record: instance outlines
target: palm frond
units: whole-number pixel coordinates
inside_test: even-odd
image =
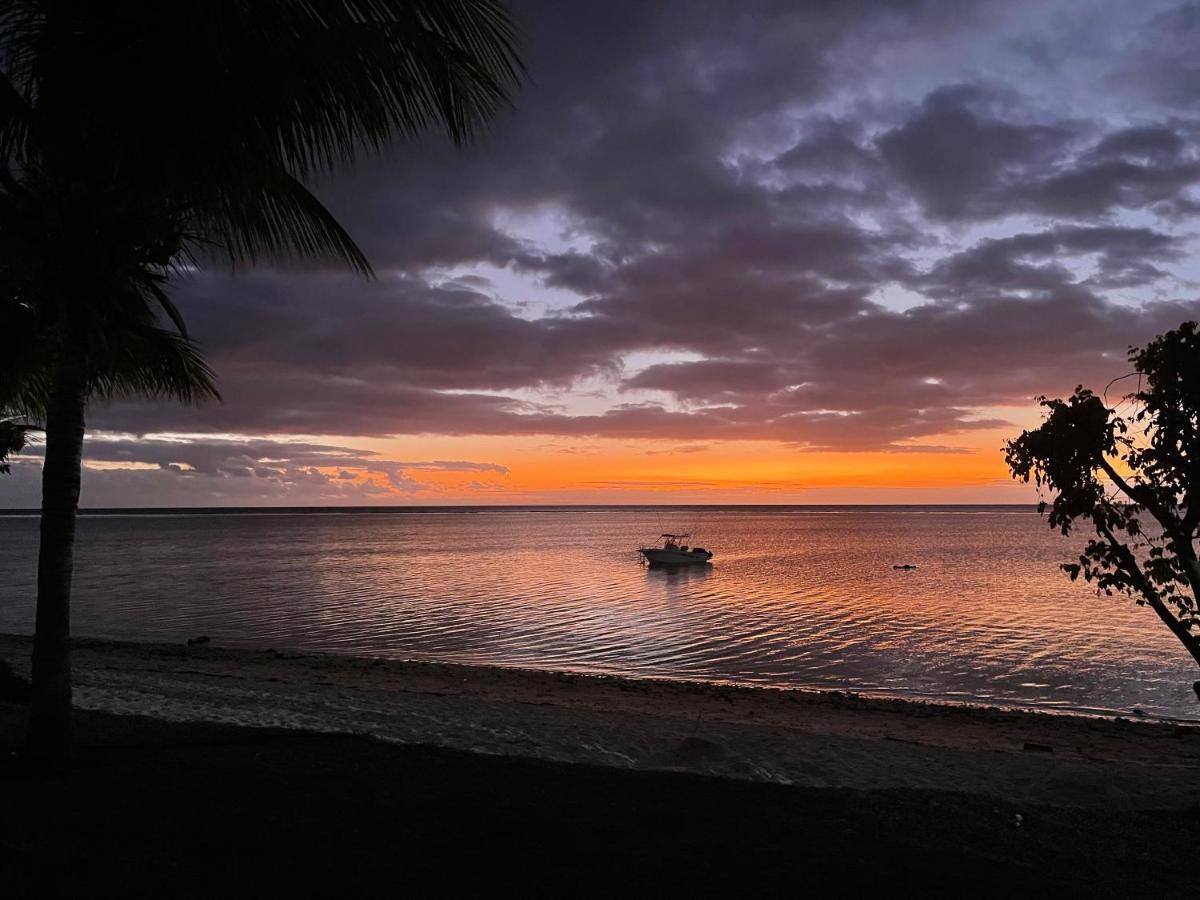
[[[104,399],[143,397],[165,397],[187,404],[196,404],[211,399],[221,399],[215,384],[215,376],[197,346],[190,339],[170,330],[149,326],[126,331],[120,335],[120,341],[109,341],[103,359],[93,361],[90,395]]]
[[[214,139],[252,140],[301,178],[355,159],[365,147],[377,147],[439,127],[456,143],[464,142],[507,101],[524,73],[516,51],[515,29],[505,6],[493,0],[350,0],[321,4],[288,0],[224,3],[217,15],[209,8],[168,14],[189,17],[190,37],[202,34],[188,63],[193,74],[185,83],[189,111],[200,116],[188,130],[200,123],[218,126],[207,133]],[[223,130],[233,116],[237,128]],[[212,63],[217,59],[224,64],[219,72]]]
[[[0,72],[0,159],[9,159],[19,163],[23,158],[32,118],[32,111],[27,100],[17,89],[7,74]]]
[[[51,365],[57,354],[56,342],[35,308],[8,289],[0,288],[0,409],[5,415],[30,417],[39,421],[44,410],[44,401],[49,395]],[[0,259],[0,286],[5,282],[5,267]]]
[[[38,430],[33,426],[14,417],[0,418],[0,474],[8,474],[10,470],[9,457],[23,450],[28,442],[28,436],[31,431]]]
[[[146,285],[146,290],[154,299],[171,322],[180,336],[187,338],[188,332],[185,321],[181,312],[157,280]]]
[[[236,264],[252,264],[265,257],[293,256],[312,259],[327,259],[347,266],[358,273],[369,276],[372,270],[366,256],[329,210],[298,180],[281,169],[270,173],[258,173],[253,184],[239,182],[222,191],[220,205],[207,205],[196,226],[201,235],[212,235],[201,243],[218,250]],[[244,202],[248,193],[255,193],[253,202]]]

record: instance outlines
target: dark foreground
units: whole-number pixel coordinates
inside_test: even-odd
[[[527,896],[573,893],[834,894],[1037,896],[1050,892],[1099,896],[1196,896],[1194,849],[1200,833],[1200,811],[1114,812],[1010,804],[977,796],[937,792],[794,788],[676,773],[640,772],[480,755],[429,747],[391,745],[368,738],[171,723],[79,712],[80,752],[61,768],[34,768],[16,756],[24,726],[24,707],[0,704],[0,798],[0,892],[4,896],[227,896],[262,892],[304,895],[392,890],[443,895],[512,888]]]

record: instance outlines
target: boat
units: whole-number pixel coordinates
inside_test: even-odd
[[[689,547],[686,542],[690,538],[690,534],[673,534],[665,533],[660,535],[660,545],[648,548],[640,548],[639,552],[650,565],[684,565],[707,564],[714,554],[702,547]]]

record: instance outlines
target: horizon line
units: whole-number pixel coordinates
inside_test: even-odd
[[[389,505],[338,505],[170,506],[80,507],[78,513],[83,514],[182,511],[205,511],[218,512],[272,510],[318,511],[324,510],[373,511],[460,509],[559,509],[650,508],[868,508],[967,508],[975,507],[1036,508],[1037,502],[885,503],[588,503],[553,503]],[[38,515],[42,509],[34,507],[0,508],[0,515]]]

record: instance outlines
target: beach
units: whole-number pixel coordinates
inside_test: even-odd
[[[75,641],[75,703],[81,709],[166,720],[366,735],[396,743],[428,745],[480,753],[639,770],[672,770],[818,788],[957,790],[1016,801],[1131,809],[1200,806],[1200,725],[1119,717],[1081,716],[862,696],[849,693],[750,688],[701,682],[651,680],[275,651],[83,640]],[[19,667],[29,658],[29,638],[1,636],[0,655]]]
[[[1200,731],[1192,724],[1018,711],[824,693],[226,648],[77,640],[74,665],[81,751],[69,772],[29,774],[13,752],[5,758],[4,788],[12,800],[5,838],[18,883],[28,885],[46,853],[66,852],[57,840],[21,842],[27,814],[57,829],[58,816],[32,793],[40,779],[50,779],[79,829],[94,829],[106,816],[125,823],[139,804],[162,805],[177,834],[165,855],[183,869],[205,843],[195,830],[231,828],[258,834],[276,853],[293,854],[305,842],[332,840],[314,816],[382,823],[369,847],[401,827],[429,866],[463,852],[459,833],[490,829],[480,853],[515,854],[521,828],[540,828],[550,849],[577,831],[570,858],[543,869],[531,894],[582,877],[620,880],[596,855],[627,852],[636,837],[667,849],[635,859],[630,877],[692,880],[704,869],[704,845],[753,856],[784,840],[787,855],[760,863],[755,879],[784,878],[800,862],[825,880],[849,866],[885,859],[932,892],[987,873],[1004,873],[1006,892],[1015,885],[1091,885],[1092,893],[1187,895],[1191,876],[1185,860],[1162,860],[1143,831],[1154,828],[1187,846],[1200,834]],[[29,637],[0,635],[0,653],[19,673],[28,662]],[[24,707],[5,704],[1,731],[10,751],[19,747]],[[258,859],[259,877],[283,878],[278,858]],[[884,875],[862,870],[841,883],[854,886]],[[704,878],[731,885],[732,870],[719,867]],[[345,849],[332,877],[363,854]],[[669,853],[684,854],[691,874],[683,877]],[[286,831],[262,838],[290,810]],[[210,885],[210,873],[195,871],[196,885]]]

